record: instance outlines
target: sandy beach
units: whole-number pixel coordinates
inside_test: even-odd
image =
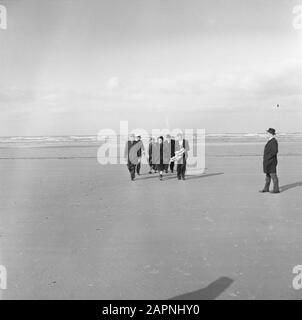
[[[263,187],[264,177],[261,167],[263,144],[211,146],[207,147],[206,174],[188,177],[186,181],[177,181],[175,175],[166,175],[161,183],[156,175],[149,175],[147,166],[143,166],[143,175],[131,183],[126,167],[122,165],[101,166],[96,159],[96,148],[63,148],[56,150],[33,148],[22,149],[0,148],[0,174],[1,178],[0,195],[0,252],[1,264],[6,266],[8,274],[8,288],[2,292],[2,299],[197,299],[302,299],[302,293],[292,288],[293,267],[302,263],[301,247],[302,239],[302,196],[301,155],[295,155],[290,151],[299,149],[297,143],[280,146],[279,173],[282,193],[277,195],[257,193]],[[74,153],[84,155],[77,158]]]

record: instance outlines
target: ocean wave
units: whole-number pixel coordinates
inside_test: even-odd
[[[65,136],[10,136],[0,137],[0,146],[6,145],[17,146],[43,145],[76,143],[100,143],[102,142],[97,135],[67,135]],[[209,133],[204,136],[197,136],[195,132],[194,134],[189,135],[185,135],[187,139],[195,139],[195,141],[201,141],[205,138],[206,142],[253,142],[262,141],[266,138],[264,133]],[[278,133],[277,138],[281,141],[302,141],[302,133]],[[123,141],[127,140],[127,136],[110,136],[110,135],[106,137],[108,141]],[[150,136],[142,136],[142,139],[144,142],[148,142]]]

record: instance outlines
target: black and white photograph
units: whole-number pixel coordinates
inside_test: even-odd
[[[302,300],[302,0],[0,0],[0,300],[91,300],[108,302],[100,312],[104,319],[116,316],[131,318],[143,313],[164,316],[202,314],[202,300]],[[115,306],[116,301],[149,301],[150,310]],[[152,307],[152,301],[167,301],[165,306]],[[189,305],[183,302],[179,311],[178,301],[192,300]]]

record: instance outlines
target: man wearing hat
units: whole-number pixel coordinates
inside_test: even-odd
[[[280,193],[279,188],[279,183],[277,175],[277,166],[278,162],[277,158],[278,150],[278,143],[275,137],[276,133],[275,129],[271,128],[270,127],[267,131],[268,141],[266,145],[264,150],[263,165],[263,170],[266,175],[265,184],[264,189],[259,192],[263,192],[261,193],[269,192],[269,189],[270,185],[272,179],[273,181],[273,191],[270,193]]]

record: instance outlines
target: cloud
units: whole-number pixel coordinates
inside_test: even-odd
[[[254,89],[255,94],[266,96],[289,97],[295,95],[302,95],[302,61],[287,61],[281,64],[279,68],[275,70],[266,72],[262,75],[257,78],[257,82]]]
[[[180,74],[171,76],[159,77],[130,77],[127,79],[123,79],[123,86],[120,85],[120,79],[115,77],[109,80],[110,85],[99,92],[96,99],[112,106],[112,108],[125,107],[132,110],[138,102],[142,108],[158,108],[157,106],[164,110],[189,110],[193,111],[200,110],[211,110],[215,111],[229,110],[232,112],[243,111],[252,106],[256,109],[261,108],[266,105],[273,105],[279,103],[284,103],[290,108],[297,109],[297,105],[302,102],[302,62],[299,60],[290,60],[261,69],[253,70],[248,69],[226,73],[195,75],[197,74]]]
[[[179,74],[167,76],[123,77],[113,76],[96,88],[86,88],[81,91],[73,89],[68,91],[57,88],[33,88],[29,90],[18,88],[0,88],[1,112],[25,114],[35,113],[44,114],[46,119],[49,114],[63,114],[68,115],[81,114],[86,115],[90,112],[97,114],[105,111],[111,113],[115,117],[120,111],[135,112],[139,110],[151,110],[175,112],[183,110],[194,112],[245,112],[249,108],[257,110],[267,106],[272,106],[278,104],[286,105],[289,110],[296,111],[301,108],[302,98],[302,61],[287,61],[259,71],[244,70],[230,73],[206,74]]]

